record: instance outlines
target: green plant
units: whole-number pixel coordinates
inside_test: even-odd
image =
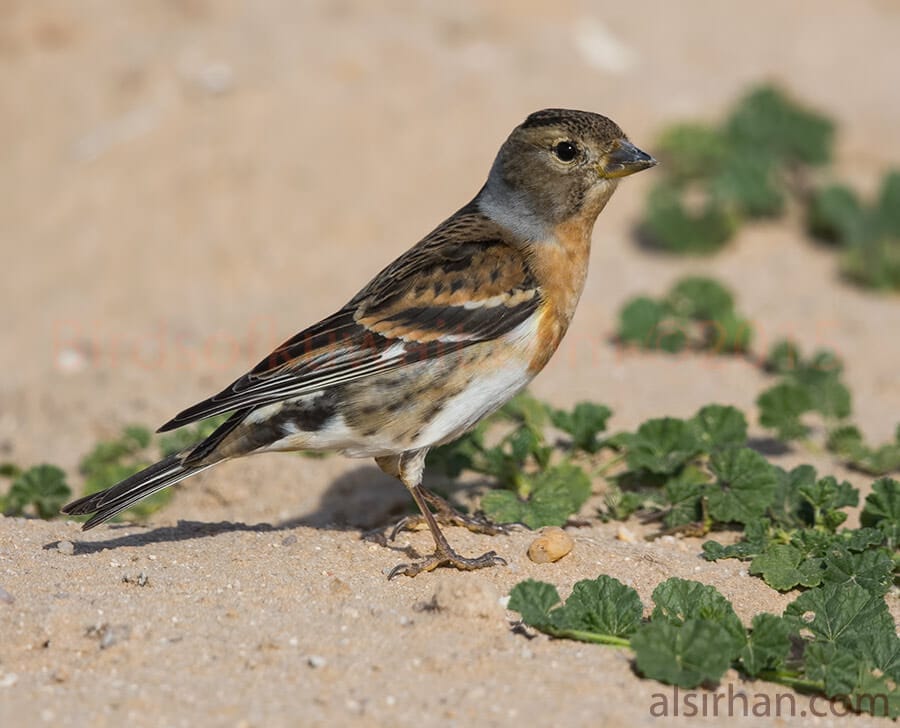
[[[520,426],[499,440],[493,455],[480,432],[466,462],[503,463],[501,467],[475,465],[480,472],[508,479],[515,467],[537,468],[536,479],[558,472],[563,480],[584,482],[584,498],[591,491],[583,464],[587,463],[611,482],[604,517],[627,518],[639,509],[662,519],[665,529],[707,533],[740,525],[743,537],[728,546],[708,539],[701,548],[707,561],[732,558],[749,562],[749,571],[777,590],[807,589],[779,615],[756,614],[747,630],[728,601],[710,585],[670,578],[653,592],[654,609],[649,621],[642,620],[643,607],[635,590],[608,576],[578,582],[564,605],[554,585],[528,580],[511,591],[509,607],[521,614],[523,622],[553,637],[632,648],[637,670],[646,677],[687,688],[717,682],[730,667],[750,678],[767,680],[844,701],[851,709],[896,717],[900,714],[900,645],[885,599],[900,570],[900,482],[886,477],[874,483],[863,507],[859,528],[846,528],[847,509],[859,506],[859,490],[830,476],[820,477],[812,466],[802,465],[787,472],[746,447],[747,423],[742,413],[731,406],[708,405],[686,420],[670,417],[647,420],[635,430],[600,438],[611,414],[606,407],[582,404],[570,412],[554,410],[526,396],[495,419]],[[791,342],[781,342],[771,353],[766,366],[773,372],[814,388],[823,386],[820,378],[841,373],[840,360],[825,351],[805,361]],[[488,492],[483,503],[503,495],[494,514],[522,521],[546,514],[560,522],[575,508],[566,490],[548,487],[527,506],[510,491]],[[557,457],[540,434],[549,420],[572,438],[557,444],[566,457],[554,470],[546,466]]]
[[[663,176],[650,192],[642,227],[645,237],[656,247],[675,253],[709,253],[722,247],[734,234],[744,220],[778,215],[784,210],[788,196],[796,194],[797,185],[792,182],[809,167],[824,164],[830,160],[834,129],[833,123],[821,115],[801,107],[773,86],[762,86],[753,90],[740,100],[722,125],[716,127],[693,123],[678,124],[665,131],[658,144]]]
[[[893,441],[876,447],[866,444],[860,430],[849,422],[852,411],[852,396],[842,380],[843,364],[835,354],[828,350],[820,350],[809,358],[804,358],[795,342],[784,340],[773,345],[764,364],[767,371],[778,376],[779,381],[761,393],[757,400],[760,413],[760,424],[774,431],[777,438],[785,442],[806,437],[810,433],[809,415],[818,415],[826,432],[825,447],[852,468],[873,475],[880,475],[900,470],[900,425]]]
[[[850,279],[864,286],[882,289],[900,290],[900,170],[885,175],[878,200],[866,207],[849,187],[837,184],[821,187],[812,194],[807,216],[807,223],[810,234],[843,250],[841,264],[844,274]]]
[[[609,576],[601,575],[597,579],[578,581],[564,605],[554,585],[530,580],[517,584],[510,593],[509,608],[520,613],[524,623],[550,636],[633,649],[637,671],[646,677],[687,689],[717,683],[731,667],[750,679],[761,679],[842,701],[852,709],[896,718],[900,713],[900,696],[895,685],[900,681],[900,642],[884,597],[857,584],[841,585],[833,583],[808,591],[789,604],[781,616],[768,613],[754,615],[750,629],[744,627],[730,601],[712,586],[673,577],[658,585],[653,593],[654,607],[649,621],[642,621],[643,606],[636,591]]]
[[[15,516],[23,515],[30,510],[40,518],[48,519],[58,515],[60,507],[68,500],[71,494],[64,471],[53,465],[45,464],[34,466],[23,472],[17,467],[11,464],[5,464],[0,475],[13,478],[10,490],[0,501],[0,508],[6,515]]]
[[[491,490],[482,498],[481,508],[489,518],[500,523],[520,522],[532,528],[550,525],[561,525],[584,504],[591,492],[591,478],[572,458],[578,453],[594,454],[603,446],[596,437],[604,428],[611,411],[600,405],[581,403],[570,412],[554,409],[524,393],[517,396],[492,417],[455,442],[435,449],[429,459],[429,466],[453,478],[467,470],[489,477],[500,489]],[[567,449],[554,448],[546,439],[545,428],[551,423],[572,437]],[[487,445],[487,433],[498,424],[509,430],[496,444]]]
[[[141,426],[125,426],[118,437],[100,442],[80,461],[79,470],[85,479],[83,491],[85,495],[103,490],[132,475],[151,464],[155,456],[148,452],[152,439],[150,431]],[[166,489],[142,501],[124,512],[134,518],[145,518],[165,505],[172,497],[172,489]]]
[[[749,321],[736,313],[732,294],[724,286],[713,279],[702,277],[687,277],[678,281],[664,297],[658,300],[642,297],[631,299],[620,312],[618,338],[622,343],[633,344],[645,349],[659,349],[672,353],[688,349],[709,351],[724,354],[747,352],[752,339],[753,331]]]
[[[839,426],[852,412],[851,394],[841,380],[844,365],[832,351],[820,350],[808,359],[802,357],[796,345],[788,341],[780,341],[773,346],[765,365],[770,372],[779,376],[780,381],[763,392],[757,399],[762,425],[775,431],[780,440],[789,440],[805,437],[810,427],[801,419],[808,413],[819,413],[829,430]]]

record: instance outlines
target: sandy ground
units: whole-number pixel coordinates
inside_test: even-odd
[[[645,149],[666,122],[689,115],[713,119],[751,82],[773,78],[839,120],[838,168],[842,176],[870,192],[886,168],[900,164],[899,7],[886,0],[730,3],[688,2],[431,3],[297,2],[56,0],[0,2],[0,133],[5,140],[0,185],[0,250],[3,254],[0,457],[24,464],[52,461],[74,472],[79,456],[127,422],[156,424],[225,384],[286,337],[339,306],[383,265],[475,194],[503,137],[530,111],[551,105],[578,107],[608,113]],[[223,466],[194,480],[146,525],[104,526],[83,536],[75,523],[0,518],[0,585],[13,599],[0,601],[0,725],[290,726],[295,725],[645,725],[661,685],[636,678],[624,651],[515,635],[499,598],[525,576],[553,581],[565,595],[576,580],[607,572],[635,586],[646,604],[655,585],[673,574],[712,583],[732,599],[746,621],[759,610],[779,611],[795,596],[776,594],[729,562],[711,566],[698,558],[700,541],[617,542],[614,525],[571,529],[576,550],[557,565],[534,566],[524,555],[530,535],[488,538],[452,528],[449,538],[463,553],[500,552],[510,565],[472,574],[445,571],[387,582],[383,570],[430,545],[427,533],[408,534],[392,550],[360,539],[363,530],[387,525],[410,507],[404,490],[363,461],[267,456]],[[796,221],[747,229],[726,253],[709,260],[673,260],[639,251],[630,235],[651,175],[626,180],[597,225],[590,280],[569,338],[532,389],[560,406],[591,398],[615,409],[614,428],[632,427],[649,416],[687,415],[712,400],[751,409],[765,379],[745,361],[623,354],[608,345],[618,307],[635,292],[658,293],[686,271],[713,273],[731,285],[759,330],[759,350],[781,334],[837,349],[846,359],[857,419],[871,440],[889,438],[900,414],[900,304],[838,283],[835,258],[802,240]],[[786,465],[808,460],[863,487],[867,481],[818,456],[795,451],[781,458]],[[778,689],[729,676],[722,688],[774,695]],[[806,716],[815,725],[868,725],[878,720]],[[787,718],[746,718],[746,724],[785,725]]]

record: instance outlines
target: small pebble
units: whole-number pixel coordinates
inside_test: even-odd
[[[634,543],[638,540],[633,533],[624,525],[620,524],[618,527],[616,535],[616,539],[628,543]]]
[[[310,667],[316,669],[326,666],[326,660],[323,656],[313,655],[309,656],[307,662]]]
[[[558,527],[549,527],[542,530],[541,534],[532,542],[528,549],[528,556],[534,563],[549,563],[558,561],[569,553],[574,548],[574,541],[564,530]]]
[[[285,536],[282,540],[282,546],[287,547],[297,543],[297,539],[296,535],[290,534],[292,535]]]
[[[11,594],[1,587],[0,588],[0,602],[8,604],[12,604],[15,602],[15,598]]]
[[[57,550],[61,553],[67,555],[74,555],[74,544],[70,541],[64,540],[57,543]]]

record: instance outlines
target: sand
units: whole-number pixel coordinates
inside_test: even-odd
[[[896,87],[900,9],[888,1],[691,2],[317,3],[174,0],[136,3],[5,0],[0,28],[0,132],[6,141],[0,175],[0,243],[4,264],[0,398],[0,460],[56,463],[74,475],[81,455],[129,422],[155,426],[230,381],[282,340],[340,306],[379,269],[475,194],[503,137],[529,112],[545,106],[568,106],[608,113],[650,152],[660,128],[678,118],[716,119],[751,82],[775,80],[840,122],[836,171],[869,194],[887,168],[900,166],[900,99]],[[746,621],[761,610],[778,612],[797,595],[775,593],[733,560],[711,565],[699,558],[700,539],[668,539],[619,541],[616,524],[569,528],[575,551],[556,564],[533,565],[525,555],[532,534],[489,537],[449,528],[450,541],[466,555],[496,549],[510,565],[467,575],[448,570],[387,582],[384,570],[431,547],[428,533],[403,534],[389,549],[360,536],[394,521],[412,505],[402,488],[365,461],[272,455],[231,463],[195,478],[144,525],[106,525],[84,535],[72,522],[0,518],[0,725],[104,726],[487,725],[657,725],[650,708],[672,689],[635,677],[628,652],[519,634],[501,599],[524,577],[552,581],[565,596],[575,581],[608,573],[633,585],[647,604],[654,586],[671,575],[697,579],[719,587]],[[532,390],[560,407],[590,398],[614,408],[613,429],[630,428],[651,416],[686,416],[713,400],[748,410],[768,380],[749,362],[721,358],[623,353],[609,343],[619,306],[634,293],[658,294],[685,272],[711,273],[730,285],[758,329],[757,352],[786,334],[808,346],[831,346],[845,358],[858,423],[872,441],[890,438],[900,413],[900,308],[897,297],[873,295],[840,282],[835,256],[808,243],[796,218],[745,228],[726,252],[710,259],[677,260],[640,250],[631,235],[653,172],[625,181],[598,223],[588,285],[568,339]],[[871,479],[847,471],[826,456],[797,449],[777,458],[785,466],[807,461],[864,489]],[[784,690],[729,674],[720,689],[773,696]],[[806,715],[814,725],[870,725],[874,718]],[[773,713],[736,723],[784,726]]]

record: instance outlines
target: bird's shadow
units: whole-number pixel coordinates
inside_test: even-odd
[[[274,523],[210,522],[180,520],[175,526],[146,527],[142,531],[134,532],[135,524],[109,524],[110,532],[127,529],[129,533],[97,541],[73,541],[75,554],[92,554],[108,549],[143,546],[213,537],[228,532],[273,532],[288,531],[298,527],[307,527],[341,531],[356,531],[363,537],[371,537],[385,545],[390,545],[384,536],[384,531],[410,513],[414,512],[414,504],[405,487],[394,478],[387,476],[374,466],[361,466],[345,473],[335,479],[323,493],[314,511]],[[440,492],[445,492],[445,480],[428,481],[427,486]],[[44,550],[56,549],[60,542],[54,541],[43,545]]]

